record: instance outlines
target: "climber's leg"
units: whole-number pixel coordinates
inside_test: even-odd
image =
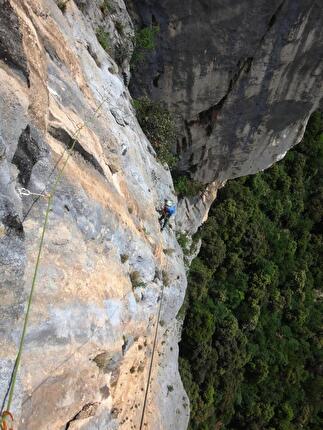
[[[162,232],[168,223],[169,219],[169,218],[170,217],[165,216],[164,219],[165,217],[163,225],[161,228],[161,230]]]

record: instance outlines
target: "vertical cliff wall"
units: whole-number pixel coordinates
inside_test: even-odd
[[[270,165],[301,138],[308,116],[320,100],[322,12],[318,2],[305,0],[276,2],[254,1],[204,2],[146,1],[126,3],[138,23],[160,25],[157,48],[133,77],[134,94],[147,92],[152,98],[165,100],[176,118],[180,131],[177,149],[180,156],[178,169],[209,185],[203,195],[192,201],[183,200],[176,223],[162,234],[159,229],[157,209],[165,197],[175,198],[170,171],[157,161],[154,151],[137,122],[127,87],[134,29],[123,0],[24,0],[0,0],[0,308],[0,400],[4,405],[16,355],[42,228],[48,193],[73,141],[74,146],[53,202],[12,410],[18,430],[57,429],[139,429],[150,364],[161,294],[164,289],[157,343],[144,423],[147,429],[186,429],[190,407],[177,370],[179,329],[176,318],[185,294],[186,276],[182,251],[176,240],[175,229],[196,230],[216,194],[216,189],[228,178],[254,172]]]
[[[256,172],[266,168],[284,156],[287,150],[301,140],[309,116],[322,100],[323,9],[320,1],[311,0],[277,0],[269,2],[265,0],[231,1],[216,0],[212,1],[194,0],[179,2],[171,0],[127,0],[138,25],[158,25],[160,30],[157,39],[156,50],[149,54],[133,76],[132,89],[136,95],[147,94],[154,99],[165,101],[176,117],[181,131],[176,150],[180,157],[179,170],[190,173],[193,178],[206,183],[216,180],[220,181]]]
[[[12,407],[17,429],[25,430],[100,429],[130,429],[139,428],[152,353],[152,349],[163,285],[164,291],[154,364],[148,394],[144,426],[151,429],[186,428],[188,417],[188,401],[178,374],[178,330],[176,316],[184,297],[186,281],[182,252],[172,228],[161,234],[156,210],[166,196],[175,198],[170,173],[156,161],[153,149],[138,125],[124,81],[131,49],[132,24],[122,1],[110,1],[106,10],[102,1],[85,2],[42,0],[0,0],[0,11],[0,308],[0,401],[4,406],[22,329],[24,312],[31,284],[47,202],[46,195],[50,189],[71,145],[75,144],[53,201],[35,291],[24,350]],[[116,53],[121,43],[126,53],[121,59]]]

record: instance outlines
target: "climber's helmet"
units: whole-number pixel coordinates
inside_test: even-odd
[[[172,207],[174,203],[170,200],[166,200],[166,206],[168,207]]]

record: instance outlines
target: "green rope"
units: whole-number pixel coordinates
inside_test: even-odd
[[[65,161],[55,180],[51,190],[49,194],[47,206],[42,230],[34,272],[32,280],[31,290],[30,290],[24,322],[23,328],[19,344],[18,352],[11,381],[6,410],[10,411],[11,406],[14,394],[15,386],[23,349],[25,337],[28,325],[29,317],[33,296],[35,288],[44,240],[53,199],[63,175],[66,166],[75,146],[78,136],[82,129],[87,125],[85,121],[76,131],[73,136],[73,142],[67,153],[67,156]],[[92,119],[94,118],[102,107],[106,100],[103,100],[95,110]],[[6,421],[6,416],[2,415],[1,420],[1,429],[3,421]]]
[[[149,387],[150,385],[152,369],[157,341],[159,323],[160,319],[161,310],[163,301],[164,291],[164,284],[163,282],[161,293],[161,298],[158,311],[156,325],[156,330],[155,330],[153,346],[151,359],[149,369],[146,387],[144,401],[141,417],[140,423],[139,430],[143,429],[145,413],[147,403]]]

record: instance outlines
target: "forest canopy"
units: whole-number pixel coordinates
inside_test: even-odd
[[[317,111],[309,121],[303,141],[287,154],[285,158],[266,171],[255,175],[230,181],[220,192],[210,212],[208,220],[199,232],[202,242],[200,254],[191,264],[186,302],[186,313],[180,350],[180,368],[183,382],[191,403],[190,429],[209,430],[220,429],[276,430],[321,429],[323,416],[320,398],[323,392],[322,363],[322,289],[322,260],[323,163],[323,115]]]

